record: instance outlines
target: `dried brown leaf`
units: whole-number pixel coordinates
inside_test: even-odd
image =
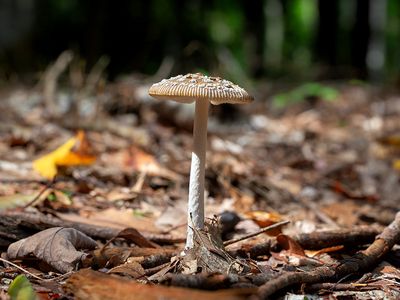
[[[325,253],[329,253],[339,251],[345,248],[344,247],[343,245],[339,245],[337,246],[328,247],[318,250],[307,250],[305,251],[308,257],[315,257]]]
[[[139,231],[134,228],[127,228],[121,231],[120,231],[116,237],[117,238],[123,238],[134,243],[138,246],[144,248],[159,248],[160,246],[155,243],[152,242],[145,238]]]
[[[78,251],[76,249],[94,249],[97,245],[95,241],[81,232],[71,228],[56,227],[44,230],[27,238],[18,241],[10,245],[7,252],[8,259],[13,259],[22,258],[33,255],[39,259],[44,261],[57,270],[63,273],[69,272],[75,269],[81,261],[83,259],[87,256],[84,252]]]
[[[127,263],[117,266],[111,269],[110,269],[108,273],[113,274],[126,275],[131,277],[132,278],[137,279],[142,277],[145,275],[145,271],[143,267],[137,262],[127,262]]]
[[[305,253],[303,249],[300,244],[290,237],[286,235],[282,234],[281,234],[276,237],[276,238],[279,245],[285,250],[290,254],[288,255],[294,255],[305,256]]]
[[[277,213],[273,212],[259,211],[250,211],[245,214],[245,215],[256,223],[261,227],[266,227],[279,222],[283,221],[283,217]],[[281,234],[281,228],[276,228],[276,229],[266,232],[267,235],[274,236]]]
[[[155,285],[142,284],[120,277],[119,278],[90,270],[81,270],[70,277],[64,287],[66,291],[74,296],[74,299],[107,299],[111,300],[116,299],[121,300],[134,299],[138,300],[175,299],[183,299],[199,300],[201,299],[216,300],[224,299],[231,300],[247,299],[255,291],[252,289],[231,289],[211,292],[177,287],[170,287]]]

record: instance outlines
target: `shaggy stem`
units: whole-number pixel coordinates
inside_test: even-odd
[[[189,190],[188,213],[188,224],[186,245],[186,249],[193,248],[194,242],[194,232],[192,228],[204,229],[204,191],[205,169],[206,152],[207,142],[207,126],[209,101],[203,99],[196,101],[193,136],[193,148],[191,165]]]

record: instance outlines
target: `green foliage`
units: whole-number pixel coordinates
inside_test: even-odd
[[[80,2],[77,0],[59,0],[57,1],[49,1],[48,6],[48,10],[53,13],[54,20],[63,21],[68,23],[75,24],[79,23],[85,19],[81,12],[82,8]]]
[[[36,300],[37,296],[31,284],[25,275],[18,275],[13,281],[10,285],[8,291],[8,295],[10,296],[11,300]]]
[[[311,97],[321,99],[327,101],[332,101],[336,99],[338,95],[338,91],[336,89],[317,83],[306,83],[290,91],[285,93],[281,93],[277,95],[273,98],[273,105],[278,108],[282,108],[292,104],[295,104],[303,101]]]
[[[152,2],[151,9],[152,19],[154,23],[158,26],[162,27],[167,26],[173,21],[174,17],[173,11],[173,7],[170,2],[166,1],[163,1],[157,0]]]
[[[389,0],[387,4],[387,16],[385,32],[386,52],[386,68],[390,73],[394,73],[398,72],[398,67],[400,60],[398,55],[399,51],[400,21],[400,4],[398,0]]]
[[[314,28],[317,18],[317,4],[315,0],[295,0],[292,4],[292,8],[291,12],[294,26],[298,33],[299,37],[306,40],[311,38],[312,34],[313,26]]]
[[[51,201],[56,201],[57,200],[57,196],[53,193],[50,193],[47,197],[48,200]]]
[[[301,67],[307,67],[311,62],[311,45],[316,32],[316,25],[318,18],[317,2],[314,0],[294,0],[287,3],[288,7],[288,11],[285,22],[287,24],[286,35],[291,37],[284,40],[285,45],[284,46],[285,56],[291,58],[293,61],[294,65]]]
[[[246,69],[247,65],[246,56],[246,52],[244,48],[244,43],[243,38],[245,31],[246,20],[243,11],[238,2],[234,2],[225,0],[220,0],[216,2],[216,7],[208,13],[208,27],[209,35],[215,46],[215,51],[219,51],[220,46],[228,48],[232,54],[234,59],[238,62],[242,69]]]
[[[216,43],[226,45],[230,45],[242,42],[240,38],[241,34],[243,31],[244,23],[243,16],[239,8],[230,3],[226,7],[222,6],[223,9],[216,9],[210,12],[209,18],[210,18],[209,28],[211,37]]]

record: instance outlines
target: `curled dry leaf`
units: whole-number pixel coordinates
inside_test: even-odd
[[[86,253],[76,250],[79,249],[94,249],[97,245],[95,241],[79,231],[71,228],[55,227],[53,228],[47,229],[38,233],[14,243],[9,246],[7,253],[8,258],[11,259],[23,258],[32,255],[44,261],[51,266],[62,273],[66,273],[75,269],[82,259],[86,257]]]
[[[116,237],[117,238],[123,238],[136,244],[137,246],[145,248],[159,248],[160,246],[155,243],[150,241],[141,234],[137,229],[133,228],[127,228],[121,231],[120,231]]]
[[[160,248],[160,246],[144,237],[139,231],[134,228],[126,228],[119,232],[116,236],[111,239],[103,246],[102,250],[104,249],[112,242],[117,238],[122,238],[134,243],[138,246],[144,248]]]
[[[282,234],[281,234],[277,236],[276,239],[279,245],[291,255],[305,256],[305,253],[303,249],[300,244],[290,237],[286,235]]]
[[[293,266],[297,266],[297,267],[301,266],[311,268],[322,265],[323,263],[316,259],[310,258],[306,256],[305,252],[299,243],[292,238],[283,234],[281,234],[276,237],[278,243],[284,250],[280,252],[276,258],[280,259]]]
[[[143,267],[137,262],[127,262],[127,263],[117,266],[109,270],[108,274],[113,274],[129,276],[132,278],[137,279],[142,277],[145,275],[145,271]]]

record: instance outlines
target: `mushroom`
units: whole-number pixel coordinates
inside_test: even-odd
[[[215,105],[226,103],[237,104],[243,104],[251,102],[255,99],[247,93],[244,89],[227,80],[222,79],[218,77],[210,77],[200,73],[192,74],[180,75],[166,79],[152,85],[149,90],[149,95],[158,99],[170,99],[182,103],[191,103],[195,101],[195,110],[193,136],[193,146],[190,176],[188,208],[188,224],[186,244],[185,249],[191,249],[194,245],[194,233],[193,228],[204,229],[204,193],[205,165],[207,138],[207,126],[209,102]]]

